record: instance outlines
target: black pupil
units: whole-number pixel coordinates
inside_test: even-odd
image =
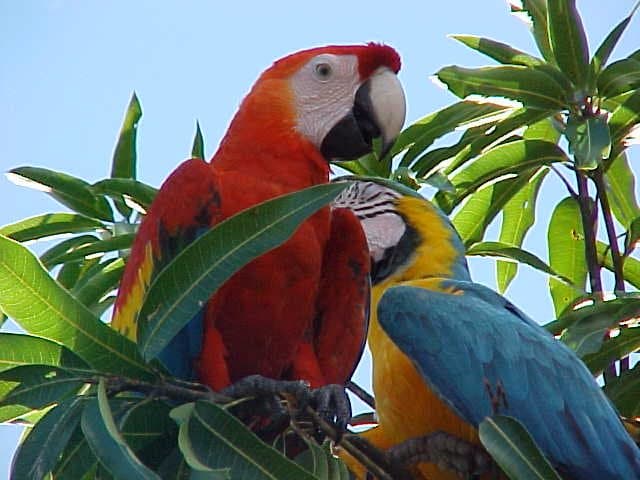
[[[317,73],[322,77],[326,77],[329,76],[330,72],[330,68],[329,66],[325,64],[320,64],[322,65],[318,65],[317,69]]]

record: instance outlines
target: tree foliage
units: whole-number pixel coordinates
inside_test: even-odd
[[[43,214],[0,227],[0,310],[24,329],[22,334],[0,333],[0,420],[29,426],[12,464],[14,478],[41,478],[50,473],[56,478],[301,478],[348,479],[344,465],[310,438],[308,452],[296,463],[262,442],[228,411],[225,400],[167,376],[154,357],[192,315],[194,309],[236,271],[252,259],[285,241],[303,220],[333,199],[344,186],[337,184],[314,187],[266,202],[221,223],[194,243],[162,271],[147,295],[143,310],[164,312],[158,329],[142,331],[140,346],[114,332],[101,320],[110,309],[136,228],[157,190],[137,180],[136,134],[143,111],[135,93],[129,104],[113,156],[110,177],[92,184],[69,174],[28,166],[11,169],[9,179],[44,190],[70,210]],[[498,63],[479,68],[445,66],[436,75],[460,101],[426,116],[404,130],[387,156],[375,153],[340,165],[356,175],[390,179],[416,190],[427,184],[436,189],[433,201],[452,218],[466,245],[468,255],[495,256],[498,288],[505,292],[522,263],[549,276],[549,291],[558,318],[546,327],[573,348],[596,376],[604,372],[604,390],[623,416],[640,415],[640,367],[632,365],[629,356],[640,349],[640,297],[640,261],[633,256],[640,234],[640,210],[626,150],[637,138],[640,121],[640,51],[612,62],[610,57],[634,12],[620,22],[593,53],[589,52],[585,33],[573,0],[524,0],[511,11],[527,15],[540,54],[536,56],[490,38],[456,34],[453,38]],[[538,478],[558,478],[521,425],[501,416],[485,420],[480,430],[482,443],[511,478],[530,478],[532,467]],[[542,184],[554,175],[562,179],[568,193],[556,203],[548,225],[547,262],[522,247],[535,220],[535,207]],[[60,236],[65,236],[37,258],[23,243]],[[204,157],[204,140],[198,124],[191,155]],[[498,239],[486,238],[487,228],[499,222]]]

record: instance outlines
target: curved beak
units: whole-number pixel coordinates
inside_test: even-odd
[[[404,92],[396,75],[386,67],[381,67],[373,73],[371,77],[360,86],[356,93],[353,109],[329,131],[322,143],[321,150],[324,157],[329,160],[352,160],[372,151],[373,138],[381,138],[383,147],[383,155],[388,151],[402,127],[405,119],[406,107]]]

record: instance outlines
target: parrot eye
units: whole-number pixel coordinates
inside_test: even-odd
[[[332,67],[328,63],[319,63],[315,65],[315,74],[317,78],[321,81],[327,81],[331,77],[332,73]]]

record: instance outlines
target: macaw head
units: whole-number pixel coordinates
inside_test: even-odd
[[[406,187],[381,180],[382,183],[371,181],[355,181],[343,191],[332,203],[332,208],[348,208],[358,217],[366,236],[372,264],[372,283],[379,284],[389,281],[411,280],[431,276],[449,277],[459,279],[468,279],[468,271],[464,254],[465,250],[460,237],[446,216],[435,206],[415,192],[409,192]]]
[[[403,125],[405,116],[405,99],[403,90],[396,75],[400,68],[400,59],[395,50],[388,46],[372,43],[365,45],[320,47],[297,52],[278,60],[262,74],[243,102],[230,128],[229,135],[248,122],[253,124],[255,140],[257,127],[265,136],[264,140],[285,142],[292,132],[310,142],[326,160],[344,160],[356,158],[371,151],[373,138],[381,138],[384,148],[390,147]]]

